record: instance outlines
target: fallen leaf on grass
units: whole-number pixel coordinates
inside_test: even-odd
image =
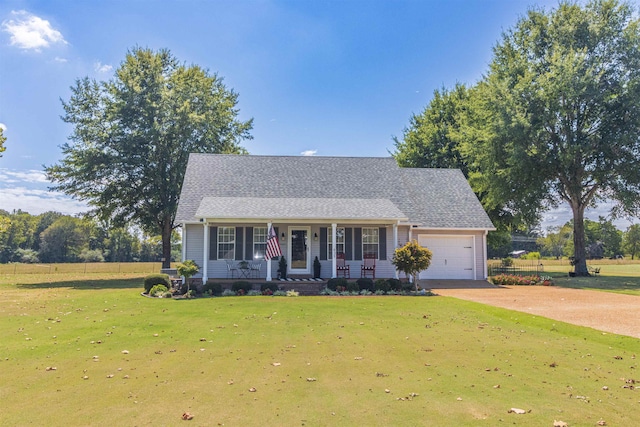
[[[598,426],[605,426],[607,425],[606,421],[602,420],[599,420],[597,423]]]
[[[272,365],[275,366],[281,366],[281,363],[277,362],[273,362]]]
[[[249,392],[255,392],[257,391],[256,388],[252,387],[250,389],[249,387]]]
[[[508,413],[523,414],[527,413],[526,412],[525,410],[518,408],[510,408],[508,411]]]
[[[128,350],[124,350],[120,353],[125,354],[129,354],[129,351]]]
[[[566,422],[562,421],[554,420],[554,422],[553,427],[568,427],[568,424]]]
[[[316,380],[316,378],[310,377],[305,379],[308,381],[306,382],[315,382]]]
[[[182,415],[182,420],[191,420],[193,419],[193,415],[188,412],[184,412]]]

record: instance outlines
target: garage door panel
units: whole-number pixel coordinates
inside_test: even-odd
[[[420,273],[420,279],[474,279],[474,257],[473,244],[474,240],[473,236],[419,236],[418,240],[421,245],[430,249],[433,254],[432,261],[429,269]]]

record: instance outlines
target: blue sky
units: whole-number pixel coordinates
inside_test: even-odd
[[[34,214],[50,209],[72,214],[83,210],[83,204],[60,194],[48,192],[41,166],[56,163],[61,157],[60,147],[72,131],[60,118],[63,112],[60,99],[68,100],[74,80],[85,76],[108,81],[131,47],[167,48],[184,63],[197,64],[223,77],[227,86],[239,93],[240,119],[254,118],[253,139],[244,144],[251,154],[290,155],[387,156],[393,149],[392,136],[400,137],[412,114],[422,111],[438,88],[451,87],[457,82],[472,84],[482,77],[492,56],[492,49],[503,31],[514,25],[529,7],[555,8],[557,1],[482,0],[424,1],[300,1],[113,0],[109,1],[52,0],[42,1],[3,0],[0,4],[0,126],[5,127],[6,150],[0,161],[0,208],[11,210],[20,208]],[[564,220],[567,210],[558,212],[559,220],[550,215],[547,222]]]

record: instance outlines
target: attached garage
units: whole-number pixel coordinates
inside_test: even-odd
[[[428,248],[433,254],[431,264],[427,270],[420,273],[419,279],[475,279],[475,240],[474,236],[468,236],[418,235],[418,243],[422,246]]]

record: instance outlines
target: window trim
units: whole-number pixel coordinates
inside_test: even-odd
[[[346,227],[336,227],[336,253],[340,253],[338,249],[341,244],[342,246],[343,252],[346,256]],[[328,226],[327,233],[327,260],[333,260],[332,243],[332,228]],[[338,238],[340,234],[338,230],[342,230],[342,242],[340,242]]]
[[[218,227],[216,248],[217,252],[217,259],[224,260],[235,260],[236,242],[236,227],[231,227],[221,226]],[[228,230],[233,230],[232,233],[233,238],[230,242],[225,242],[221,241],[221,237],[230,235],[223,232]],[[228,245],[232,245],[232,248],[228,250],[221,254],[221,245]],[[232,258],[227,258],[223,256],[225,253],[232,253]]]
[[[369,251],[365,251],[365,245],[369,245],[371,246],[375,245],[376,249],[375,250],[375,259],[380,260],[380,233],[379,228],[375,227],[362,227],[362,239],[361,244],[362,254],[363,260],[367,253],[372,253]],[[365,242],[365,239],[368,235],[375,236],[376,243],[369,242]],[[371,232],[371,230],[375,230],[375,232]]]
[[[265,260],[266,247],[268,234],[268,227],[253,227],[253,241],[252,260]],[[260,257],[256,256],[258,252],[255,245],[263,245],[263,249]],[[264,230],[264,235],[260,234],[263,239],[263,241],[257,241],[256,238],[259,234],[256,230]]]

